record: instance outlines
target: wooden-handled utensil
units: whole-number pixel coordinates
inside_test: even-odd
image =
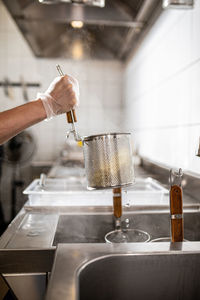
[[[171,226],[171,236],[172,242],[182,242],[184,238],[183,216],[183,206],[182,193],[182,189],[180,185],[176,184],[172,184],[170,190],[170,206]]]
[[[77,122],[77,120],[75,110],[70,110],[70,111],[66,113],[66,115],[68,123],[72,123]],[[60,76],[64,76],[64,74],[60,66],[61,65],[56,65],[56,67],[58,71]]]
[[[68,123],[78,122],[77,121],[77,119],[76,114],[74,109],[66,113]],[[73,114],[73,119],[72,117]]]
[[[122,215],[122,199],[121,188],[113,188],[113,201],[114,215],[116,218],[120,218]]]
[[[66,113],[67,120],[70,125],[71,123],[72,128],[71,131],[74,135],[74,137],[76,141],[80,141],[81,139],[78,134],[75,126],[75,122],[77,122],[77,120],[76,113],[74,109],[70,110],[70,111]],[[64,74],[60,66],[61,65],[56,65],[56,67],[58,71],[60,76],[64,76]]]

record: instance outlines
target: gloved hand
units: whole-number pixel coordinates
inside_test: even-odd
[[[77,80],[71,76],[67,75],[64,76],[55,78],[45,93],[38,93],[37,95],[37,99],[41,99],[47,115],[47,120],[49,120],[53,117],[60,114],[65,113],[78,106],[79,102],[79,85]]]

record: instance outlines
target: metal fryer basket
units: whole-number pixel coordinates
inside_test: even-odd
[[[126,185],[132,184],[134,181],[134,172],[132,158],[132,153],[130,137],[131,137],[130,133],[110,133],[108,134],[104,134],[85,137],[83,141],[84,157],[85,161],[85,165],[88,188],[96,188],[94,189],[107,188],[120,187]]]

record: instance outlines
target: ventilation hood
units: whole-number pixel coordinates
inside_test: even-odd
[[[132,54],[157,18],[162,11],[162,0],[104,0],[86,0],[2,0],[31,48],[36,57],[77,59],[100,59],[104,60],[108,59],[127,60]]]

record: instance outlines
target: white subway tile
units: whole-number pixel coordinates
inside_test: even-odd
[[[104,61],[90,60],[78,62],[65,59],[36,59],[19,30],[13,21],[2,3],[0,1],[0,80],[7,76],[10,80],[19,81],[21,75],[27,81],[32,82],[32,81],[41,83],[41,87],[37,89],[32,88],[28,90],[28,95],[30,99],[35,99],[37,91],[44,92],[48,87],[50,83],[58,74],[56,68],[56,64],[60,64],[64,72],[76,77],[79,81],[81,94],[80,95],[80,109],[77,110],[78,122],[78,127],[84,135],[114,130],[115,131],[121,127],[121,113],[122,67],[122,63],[115,61]],[[34,159],[38,161],[45,161],[55,159],[59,154],[59,152],[65,142],[65,136],[69,126],[66,121],[65,115],[56,118],[49,122],[44,121],[39,124],[32,126],[31,130],[34,135],[37,142],[37,152]],[[0,107],[1,111],[24,103],[24,101],[21,88],[13,88],[14,100],[8,99],[1,90]],[[112,102],[108,101],[112,98]]]
[[[191,125],[199,122],[200,110],[199,97],[200,93],[199,86],[200,69],[198,60],[200,43],[199,32],[200,3],[196,1],[195,10],[183,11],[168,10],[162,14],[142,44],[136,55],[129,63],[126,68],[124,76],[124,102],[126,105],[126,123],[123,128],[130,126],[132,131],[136,130],[134,137],[135,144],[139,150],[140,154],[153,160],[171,166],[179,167],[200,173],[200,163],[194,155],[194,141],[198,135],[199,127],[194,129]]]

